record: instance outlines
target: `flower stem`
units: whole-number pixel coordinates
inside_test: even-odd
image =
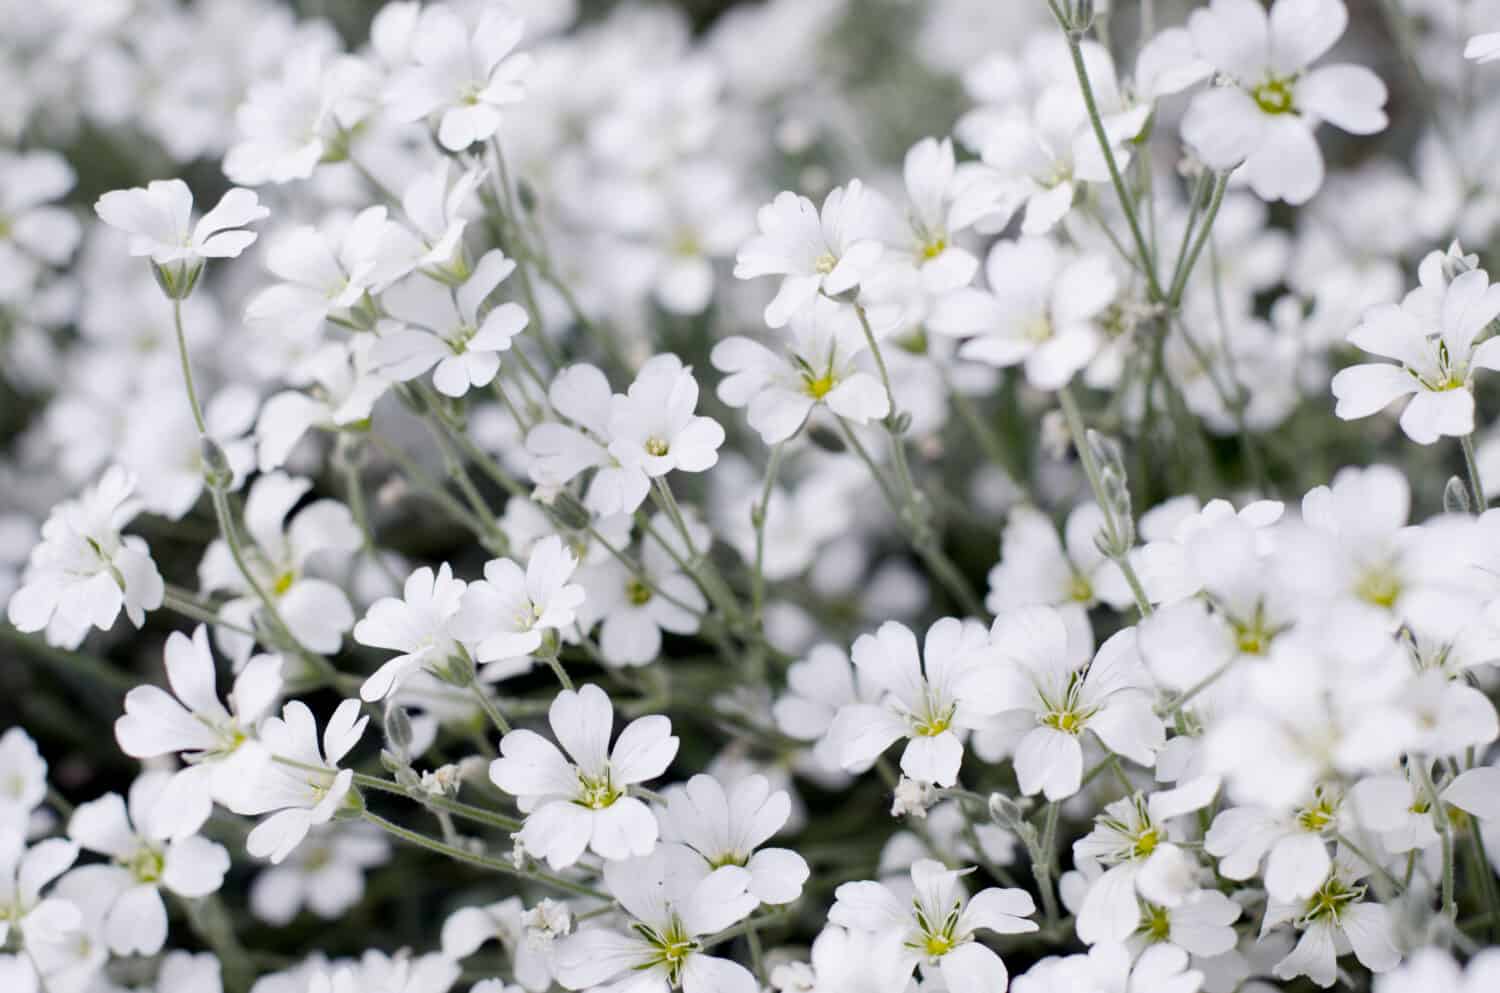
[[[172,303],[174,326],[182,374],[194,421],[200,437],[208,437],[206,423],[195,385],[184,330],[181,312],[181,300],[174,297]]]
[[[1424,758],[1418,757],[1413,764],[1420,785],[1424,792],[1430,805],[1433,821],[1440,834],[1442,863],[1441,896],[1443,912],[1450,924],[1456,924],[1457,908],[1455,899],[1454,860],[1454,850],[1451,825],[1442,800],[1433,782]]]
[[[755,558],[752,579],[752,621],[759,628],[762,624],[765,586],[764,567],[765,531],[768,503],[776,481],[784,452],[784,443],[779,443],[772,447],[759,500],[752,509],[752,522],[755,532]]]
[[[403,827],[367,810],[362,813],[363,819],[383,831],[404,842],[450,858],[512,877],[531,880],[574,895],[607,901],[611,899],[608,895],[592,887],[540,870],[520,869],[507,862],[443,842]]]
[[[1081,48],[1082,36],[1070,29],[1061,11],[1053,0],[1049,0],[1049,5],[1065,34],[1075,72],[1091,125],[1105,161],[1111,180],[1137,249],[1152,298],[1159,301],[1165,298],[1155,272],[1154,258],[1135,212],[1132,200],[1118,165],[1098,107]]]
[[[1087,431],[1079,408],[1069,386],[1064,384],[1057,394],[1070,434],[1096,501],[1104,517],[1107,539],[1112,548],[1119,549],[1126,532],[1115,518],[1115,509],[1107,496],[1102,473],[1087,438]],[[1126,550],[1117,554],[1111,554],[1110,558],[1119,568],[1131,591],[1142,618],[1150,616],[1154,610]]]
[[[470,691],[491,722],[502,736],[511,732],[511,727],[483,686],[476,677],[471,677],[469,684]]]
[[[1487,501],[1476,456],[1472,433],[1460,437],[1460,443],[1465,461],[1466,470],[1471,491],[1471,496],[1475,515],[1483,514],[1487,508]]]

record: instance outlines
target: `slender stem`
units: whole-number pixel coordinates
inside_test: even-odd
[[[516,257],[517,269],[523,298],[531,319],[530,325],[544,353],[555,368],[563,366],[563,357],[546,335],[530,272],[532,253],[527,245],[520,222],[506,160],[498,138],[491,138],[491,144],[497,165],[495,180],[501,200],[504,224],[511,236],[512,243],[508,246]]]
[[[1053,865],[1059,806],[1058,802],[1048,802],[1041,840],[1031,852],[1034,876],[1043,902],[1046,923],[1049,928],[1056,923],[1059,917],[1059,909],[1053,883]]]
[[[1107,496],[1100,467],[1088,442],[1083,417],[1069,386],[1065,385],[1058,390],[1058,398],[1077,452],[1094,495],[1103,515],[1109,543],[1120,554],[1111,554],[1109,559],[1117,565],[1131,590],[1142,618],[1152,615],[1153,610],[1150,601],[1129,557],[1128,550],[1121,549],[1122,539],[1127,532],[1120,522],[1115,519],[1115,510]]]
[[[245,636],[256,637],[255,632],[245,627],[222,619],[214,610],[207,608],[193,599],[174,589],[167,589],[164,593],[163,606],[193,620],[223,628]]]
[[[778,475],[784,452],[784,441],[772,447],[759,500],[752,509],[752,522],[755,534],[755,550],[754,571],[752,577],[752,621],[758,628],[762,623],[765,586],[764,566],[765,532],[769,501]]]
[[[553,653],[543,656],[543,660],[547,663],[558,680],[563,689],[570,691],[574,690],[574,684],[555,651]]]
[[[429,499],[477,537],[484,538],[488,530],[486,524],[467,509],[399,448],[377,435],[371,435],[370,439],[386,458],[402,468],[406,482],[415,486],[420,494]]]
[[[849,424],[841,418],[836,418],[846,442],[865,465],[900,521],[912,548],[968,615],[982,618],[986,612],[983,604],[970,587],[962,572],[942,550],[930,528],[919,529],[909,515],[910,502],[896,492]]]
[[[540,870],[519,869],[509,862],[487,856],[443,842],[403,827],[367,810],[362,815],[365,820],[381,830],[404,842],[450,858],[512,877],[531,880],[571,894],[607,901],[611,899],[608,895],[592,887]]]
[[[511,727],[483,686],[476,678],[471,678],[469,685],[471,694],[476,700],[491,722],[502,736],[511,732]]]
[[[1454,890],[1454,850],[1451,825],[1445,806],[1432,780],[1425,758],[1418,757],[1412,766],[1415,770],[1419,784],[1423,790],[1430,806],[1432,819],[1440,834],[1442,863],[1441,896],[1443,912],[1450,924],[1456,923],[1457,909]]]
[[[173,297],[172,304],[174,326],[182,374],[194,421],[200,437],[207,437],[208,433],[205,419],[195,386],[186,340],[181,311],[181,300]]]
[[[1472,433],[1460,437],[1460,443],[1464,458],[1475,515],[1483,514],[1487,508],[1487,501],[1476,456]]]
[[[1070,29],[1055,2],[1048,1],[1066,37],[1075,72],[1095,136],[1104,158],[1117,196],[1142,262],[1142,266],[1153,300],[1163,300],[1164,295],[1155,273],[1154,260],[1117,162],[1099,110],[1081,48],[1081,36]]]
[[[1210,202],[1202,222],[1199,227],[1191,248],[1184,258],[1180,260],[1174,275],[1170,292],[1166,302],[1173,309],[1180,303],[1188,280],[1209,238],[1226,191],[1230,174],[1226,171],[1216,177]]]
[[[353,452],[346,449],[343,453],[342,464],[346,493],[351,514],[361,534],[363,551],[398,589],[401,585],[401,580],[379,551],[375,534],[370,519],[362,480],[360,463]]]

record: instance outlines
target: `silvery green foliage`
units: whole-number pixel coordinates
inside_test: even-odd
[[[1500,290],[1487,276],[1500,232],[1492,153],[1500,35],[1490,2],[1391,3],[1378,31],[1337,0],[933,0],[925,4],[807,0],[737,4],[698,32],[675,8],[625,2],[586,17],[571,0],[443,0],[360,4],[0,1],[0,593],[6,601],[4,693],[24,705],[0,734],[0,990],[24,993],[503,993],[609,989],[696,993],[1258,993],[1338,986],[1375,993],[1488,993],[1498,987],[1500,796],[1494,666],[1500,659],[1500,443],[1493,434]]]

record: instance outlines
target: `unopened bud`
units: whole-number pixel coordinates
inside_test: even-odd
[[[404,761],[408,759],[412,740],[412,730],[409,717],[404,708],[390,700],[386,706],[383,717],[383,728],[385,740],[388,748],[393,754]]]
[[[1466,515],[1472,513],[1472,504],[1467,486],[1459,476],[1455,475],[1448,480],[1443,493],[1443,508],[1446,513]]]
[[[200,439],[200,460],[203,477],[207,486],[214,491],[223,491],[229,487],[234,477],[233,470],[223,449],[213,438],[203,435]]]

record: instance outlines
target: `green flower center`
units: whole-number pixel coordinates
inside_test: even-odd
[[[628,602],[634,606],[643,606],[651,600],[653,595],[650,589],[638,579],[631,579],[626,586],[626,595]]]
[[[1251,95],[1258,107],[1266,114],[1277,115],[1296,112],[1291,79],[1279,79],[1273,78],[1252,90]]]

